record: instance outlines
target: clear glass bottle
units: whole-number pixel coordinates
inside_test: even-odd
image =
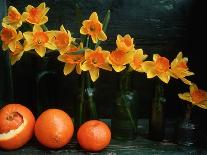
[[[131,76],[130,72],[126,71],[123,75],[121,75],[120,85],[120,89],[118,93],[117,94],[113,108],[112,120],[111,124],[112,136],[114,139],[125,140],[132,140],[136,138],[137,134],[137,101],[138,103],[137,96],[137,92],[131,89]]]
[[[164,96],[164,88],[162,82],[158,79],[155,80],[154,96],[151,107],[151,112],[149,122],[149,133],[150,139],[156,140],[160,141],[163,140],[164,136],[164,125],[165,121],[164,116],[164,104],[166,101],[165,97]]]

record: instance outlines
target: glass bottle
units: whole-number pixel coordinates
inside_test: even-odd
[[[112,132],[112,136],[114,139],[125,140],[132,140],[136,138],[137,134],[137,92],[131,89],[131,75],[129,71],[126,71],[122,76],[121,74],[120,85],[120,89],[118,93],[117,94],[113,108],[112,120],[111,125]]]
[[[151,139],[160,141],[163,140],[164,136],[164,121],[165,123],[164,116],[164,104],[166,101],[165,97],[164,96],[164,90],[162,82],[158,79],[155,80],[154,96],[151,107],[151,115],[149,121],[149,135]]]

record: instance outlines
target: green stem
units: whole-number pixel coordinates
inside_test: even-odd
[[[130,79],[130,77],[131,79],[130,74],[132,70],[129,66],[128,68],[121,77],[120,82],[121,95],[123,98],[124,102],[122,102],[125,108],[130,120],[133,127],[136,133],[137,129],[136,123],[133,117],[130,109],[128,105],[127,107],[127,102],[129,102],[125,99],[125,95],[122,95],[127,91],[129,91]]]
[[[108,10],[104,18],[103,25],[103,30],[106,34],[106,32],[108,25],[108,24],[110,20],[110,16],[111,14],[110,10]],[[96,43],[95,48],[95,49],[100,45],[101,41],[100,40]]]
[[[94,88],[92,88],[92,86],[89,73],[87,75],[87,90],[85,91],[87,91],[89,106],[90,113],[91,115],[91,119],[97,119],[98,118],[96,108],[96,106],[94,102]]]
[[[187,104],[186,107],[185,119],[186,121],[190,121],[191,118],[192,106],[191,104]]]
[[[7,52],[8,65],[9,79],[9,85],[10,93],[9,100],[10,102],[14,101],[14,94],[13,81],[12,70],[10,57],[8,53]]]
[[[120,82],[120,87],[121,91],[125,91],[129,90],[130,80],[130,75],[131,71],[132,71],[130,67],[128,67],[128,68],[123,74],[121,77]]]
[[[85,88],[85,74],[82,74],[81,77],[81,86],[80,99],[79,112],[79,116],[78,117],[80,118],[76,119],[79,121],[77,122],[78,128],[83,122],[83,110],[84,102]]]
[[[136,133],[137,129],[136,122],[135,121],[137,120],[134,120],[132,115],[131,112],[131,111],[128,106],[127,107],[125,103],[125,107],[129,117],[132,125]]]
[[[48,31],[48,29],[44,23],[42,26],[41,24],[41,26],[44,31]]]

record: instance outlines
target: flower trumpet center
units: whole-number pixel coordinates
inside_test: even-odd
[[[98,67],[104,64],[105,60],[103,54],[98,52],[93,52],[90,56],[89,58],[89,62],[92,66],[97,67]]]
[[[21,19],[21,15],[17,12],[13,10],[12,9],[9,13],[8,11],[8,17],[10,22],[13,23],[17,22]]]
[[[67,46],[69,43],[69,38],[67,34],[68,33],[62,32],[58,32],[58,33],[55,38],[55,43],[57,47],[57,48],[61,49],[67,47]]]
[[[97,22],[91,21],[89,21],[86,26],[87,30],[90,36],[91,35],[92,35],[100,33],[102,29],[101,26],[101,24]]]
[[[178,63],[176,67],[186,69],[188,69],[187,65],[185,61],[182,61]]]
[[[46,33],[44,32],[36,32],[34,35],[34,42],[35,44],[41,46],[39,45],[43,45],[48,42],[49,39]]]
[[[1,40],[6,44],[8,44],[15,39],[16,35],[17,35],[16,31],[12,30],[13,29],[3,28],[2,31],[1,36]]]
[[[164,73],[168,71],[170,66],[169,64],[169,60],[167,58],[163,57],[158,57],[158,58],[155,62],[155,68],[158,73]]]
[[[207,93],[205,91],[201,90],[197,89],[199,90],[196,90],[191,93],[192,99],[192,101],[196,103],[200,103],[201,102],[207,98]]]
[[[130,47],[133,45],[133,42],[131,38],[125,37],[122,41],[122,42],[125,46]]]
[[[41,21],[42,13],[42,9],[37,8],[33,8],[29,10],[29,13],[28,20],[34,23],[39,23],[40,19]]]
[[[134,65],[137,69],[141,67],[142,61],[139,57],[134,57],[133,61]]]
[[[125,63],[125,55],[126,53],[122,51],[118,51],[120,50],[116,51],[118,50],[111,52],[110,56],[109,57],[110,60],[113,65],[117,65],[118,66],[126,64]]]

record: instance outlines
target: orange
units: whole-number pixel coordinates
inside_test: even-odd
[[[49,109],[45,111],[38,117],[38,118],[35,125],[35,135],[38,141],[43,145],[49,148],[53,149],[57,149],[62,147],[67,144],[71,140],[74,130],[73,122],[72,121],[69,115],[63,111],[58,109]]]
[[[31,139],[33,135],[33,131],[35,123],[35,119],[31,111],[26,107],[22,105],[18,104],[9,104],[5,106],[0,110],[0,148],[11,150],[19,148],[25,144]]]
[[[81,125],[79,129],[78,130],[77,135],[77,139],[79,143],[82,148],[88,151],[90,151],[94,152],[99,151],[105,148],[110,143],[111,137],[111,132],[109,128],[104,122],[97,120],[90,120]]]

